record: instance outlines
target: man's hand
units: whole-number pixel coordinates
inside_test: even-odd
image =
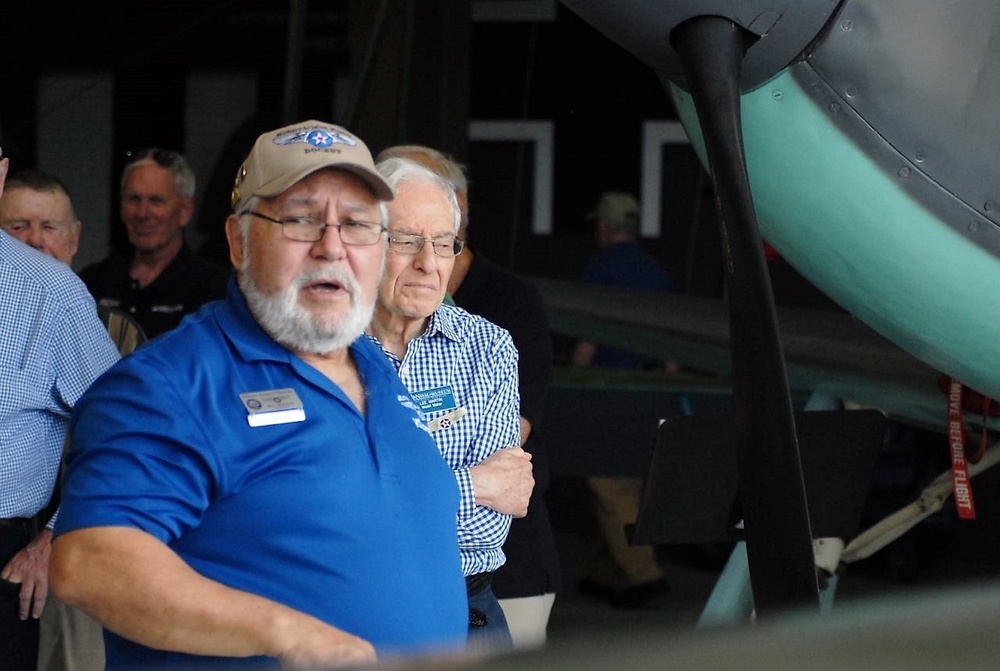
[[[21,584],[19,614],[20,620],[27,620],[29,615],[36,619],[40,618],[48,595],[48,571],[51,548],[52,530],[44,529],[36,538],[14,556],[0,572],[0,578],[7,581]]]
[[[283,669],[296,670],[317,669],[328,669],[344,667],[354,668],[376,664],[377,658],[374,647],[370,642],[343,631],[324,625],[305,623],[302,634],[296,643],[279,655]],[[310,631],[315,628],[315,632]]]
[[[531,455],[518,446],[499,450],[470,469],[477,504],[485,506],[497,512],[519,518],[527,515],[529,499],[534,486],[534,479],[532,474]]]

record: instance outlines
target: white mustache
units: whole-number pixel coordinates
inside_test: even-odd
[[[292,284],[296,289],[300,289],[308,285],[320,283],[328,283],[337,284],[343,287],[351,294],[352,298],[357,298],[360,294],[360,286],[357,281],[352,275],[341,269],[322,269],[301,274],[293,279]]]

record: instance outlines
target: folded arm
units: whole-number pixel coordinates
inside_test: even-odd
[[[529,501],[534,485],[531,461],[531,455],[518,446],[499,450],[469,469],[475,495],[476,504],[513,517],[524,517],[527,513]]]

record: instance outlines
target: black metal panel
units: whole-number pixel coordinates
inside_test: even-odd
[[[675,544],[729,542],[741,539],[742,535],[736,525],[742,518],[738,497],[739,481],[731,416],[706,414],[669,419],[660,428],[648,471],[641,510],[631,540],[639,544]],[[811,526],[817,538],[835,537],[848,541],[857,534],[878,455],[883,442],[887,420],[878,410],[853,410],[849,411],[805,411],[796,413],[796,426],[800,444]]]
[[[592,377],[590,382],[578,384],[557,382],[549,390],[546,415],[541,430],[549,447],[552,474],[560,477],[585,476],[630,476],[644,478],[648,470],[660,421],[691,413],[710,415],[731,411],[731,393],[727,386],[720,384],[699,389],[694,384],[687,388],[681,383],[674,387],[666,386],[661,378],[658,384],[629,382],[614,379],[611,374],[622,371],[608,371],[609,379],[601,383],[597,369],[586,369]]]

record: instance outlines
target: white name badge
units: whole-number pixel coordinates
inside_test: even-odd
[[[305,421],[304,405],[292,388],[270,390],[241,393],[240,398],[248,412],[247,420],[250,427],[256,427]]]

